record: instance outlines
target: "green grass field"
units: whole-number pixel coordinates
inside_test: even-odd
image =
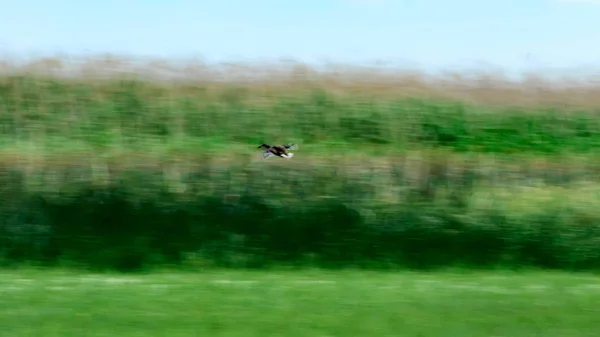
[[[546,337],[595,336],[600,328],[600,279],[590,274],[573,274],[542,272],[511,273],[507,272],[481,272],[391,273],[348,271],[305,271],[265,272],[219,271],[190,273],[178,272],[155,273],[143,275],[87,274],[53,271],[12,271],[0,272],[0,336],[42,336],[46,337],[85,336],[241,336],[412,336],[431,337],[464,336],[499,337],[542,336]]]

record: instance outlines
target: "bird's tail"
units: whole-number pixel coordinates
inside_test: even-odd
[[[286,149],[294,150],[298,150],[299,148],[297,144],[287,144],[289,145],[285,145]]]

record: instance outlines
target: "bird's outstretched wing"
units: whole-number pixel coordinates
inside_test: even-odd
[[[268,150],[266,151],[265,151],[261,154],[263,154],[263,158],[266,159],[271,158],[269,157],[276,156]]]

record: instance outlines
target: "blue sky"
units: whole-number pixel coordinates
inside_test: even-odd
[[[487,64],[505,68],[595,66],[600,65],[600,0],[341,0],[223,0],[219,1],[183,0],[0,0],[0,49],[13,53],[32,52],[98,53],[103,52],[162,57],[185,56],[201,56],[210,61],[229,60],[253,60],[288,58],[310,62],[326,59],[331,61],[358,62],[381,60],[428,68],[455,67],[460,65]]]

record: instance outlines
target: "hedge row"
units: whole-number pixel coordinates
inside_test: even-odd
[[[71,162],[42,167],[21,167],[9,164],[0,164],[0,260],[5,265],[25,262],[45,265],[66,264],[92,268],[113,268],[131,270],[161,265],[195,266],[262,267],[273,265],[287,265],[432,268],[445,266],[516,267],[526,266],[569,269],[596,269],[600,267],[600,188],[595,167],[588,167],[583,177],[578,170],[557,170],[530,166],[519,171],[499,167],[486,169],[485,163],[449,167],[440,161],[411,172],[408,165],[398,163],[385,167],[346,167],[282,162],[219,166],[215,161],[165,166],[122,165],[110,166],[105,170]]]

